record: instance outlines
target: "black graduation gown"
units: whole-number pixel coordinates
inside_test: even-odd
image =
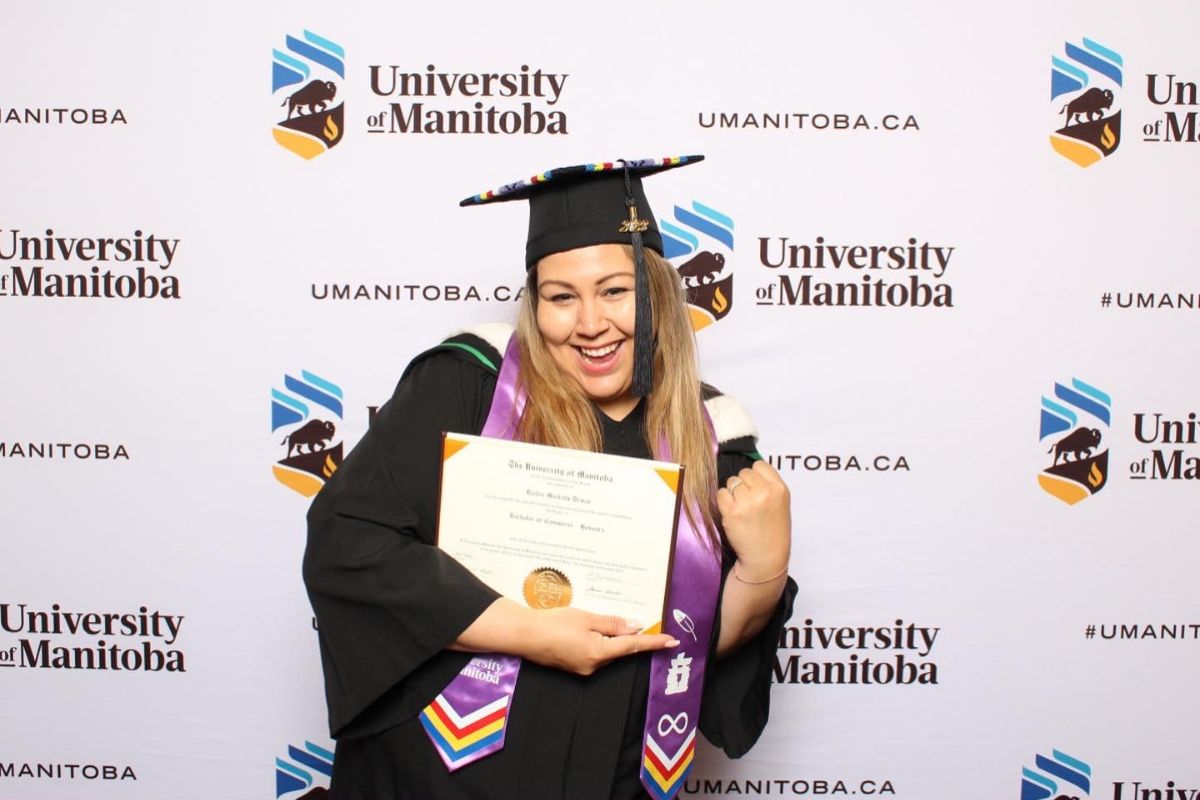
[[[331,733],[337,740],[331,795],[336,800],[496,798],[537,800],[646,797],[638,778],[650,661],[649,653],[619,659],[586,678],[524,661],[517,683],[503,750],[452,773],[444,767],[416,716],[450,681],[471,656],[445,649],[498,595],[433,545],[442,431],[479,433],[486,419],[497,377],[478,356],[497,366],[501,355],[476,336],[463,335],[415,359],[366,434],[316,498],[308,515],[309,533],[303,572],[317,618]],[[709,664],[702,704],[701,733],[732,756],[740,756],[754,743],[766,722],[773,657],[780,630],[790,614],[796,584],[791,582],[765,631],[734,654]],[[641,433],[643,414],[640,407],[619,423],[600,414],[606,453],[648,457]],[[723,446],[718,465],[722,480],[750,463],[751,437]],[[726,554],[722,581],[732,561]]]

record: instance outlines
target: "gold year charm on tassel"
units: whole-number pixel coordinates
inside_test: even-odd
[[[622,233],[645,232],[649,227],[649,220],[639,220],[638,218],[636,206],[630,204],[629,209],[630,216],[629,219],[622,221],[618,232]]]

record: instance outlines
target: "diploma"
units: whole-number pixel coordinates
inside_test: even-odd
[[[683,468],[676,464],[446,432],[443,441],[437,544],[500,594],[534,608],[572,607],[633,620],[651,632],[660,628],[671,570]]]

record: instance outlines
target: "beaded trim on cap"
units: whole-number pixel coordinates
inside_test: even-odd
[[[465,206],[509,199],[516,199],[528,190],[557,179],[588,173],[597,173],[623,170],[626,166],[631,174],[639,176],[703,160],[704,155],[689,155],[658,158],[621,160],[609,162],[598,162],[551,169],[528,178],[510,183],[493,190],[470,196],[460,202],[460,206]]]

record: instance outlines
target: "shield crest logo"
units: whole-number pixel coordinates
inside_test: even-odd
[[[305,741],[303,748],[293,745],[287,745],[287,758],[276,756],[276,800],[326,800],[329,796],[328,787],[332,774],[333,752],[310,741]]]
[[[1051,83],[1051,105],[1054,110],[1056,130],[1050,135],[1050,143],[1055,151],[1082,167],[1088,167],[1115,152],[1120,143],[1121,127],[1120,92],[1123,81],[1123,59],[1117,52],[1085,37],[1082,47],[1065,42],[1065,57],[1052,56]]]
[[[301,37],[285,36],[285,49],[273,49],[272,76],[272,97],[281,117],[273,127],[273,136],[278,144],[306,159],[311,159],[326,152],[341,141],[344,128],[344,104],[340,96],[345,71],[344,50],[340,45],[305,29]]]
[[[1050,757],[1036,754],[1034,768],[1026,767],[1022,769],[1022,778],[1020,800],[1049,800],[1056,797],[1066,798],[1070,797],[1079,798],[1078,790],[1089,797],[1092,783],[1092,767],[1086,762],[1055,749]]]
[[[303,369],[298,377],[284,375],[284,388],[271,390],[271,429],[274,434],[284,429],[285,435],[278,445],[286,448],[286,455],[273,466],[273,474],[280,483],[307,497],[314,496],[342,462],[343,452],[340,429],[343,418],[342,390],[337,385]]]
[[[734,223],[730,217],[709,206],[693,201],[689,209],[675,205],[672,220],[660,219],[659,226],[663,241],[665,257],[673,263],[682,278],[694,330],[698,331],[709,326],[728,315],[733,305],[733,277]]]
[[[1107,438],[1111,423],[1111,399],[1108,394],[1078,379],[1072,379],[1070,385],[1055,383],[1053,398],[1042,396],[1039,443],[1046,448],[1044,456],[1052,462],[1042,469],[1038,477],[1040,488],[1069,505],[1073,505],[1099,492],[1106,485],[1108,474],[1108,457]]]

